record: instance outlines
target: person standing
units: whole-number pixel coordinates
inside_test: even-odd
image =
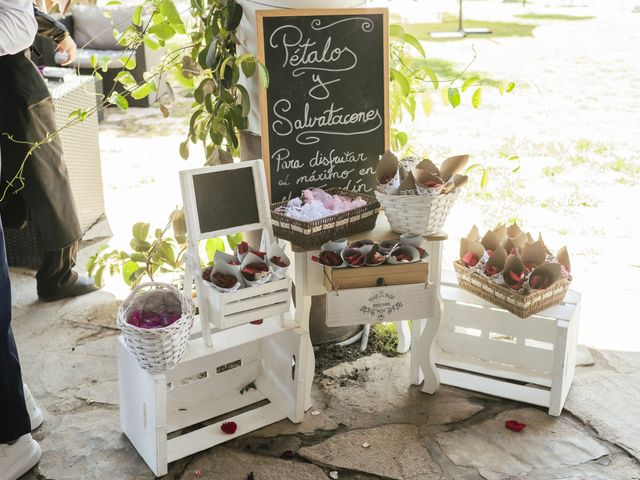
[[[43,140],[57,130],[53,105],[46,83],[31,60],[29,50],[25,49],[12,54],[5,54],[0,60],[0,148],[4,161],[2,189],[16,176],[23,164],[24,183],[16,196],[11,190],[7,192],[7,199],[12,203],[3,207],[3,215],[14,216],[20,209],[19,204],[26,204],[38,229],[44,249],[41,259],[41,264],[36,275],[38,297],[45,301],[54,301],[68,297],[82,295],[98,289],[91,279],[74,271],[78,246],[82,233],[63,155],[61,140],[57,135],[29,153],[32,144]],[[36,20],[38,33],[52,39],[57,45],[57,50],[67,55],[67,64],[74,60],[76,46],[63,25],[38,10]],[[29,3],[31,17],[35,17],[33,3],[20,0],[19,5]],[[3,1],[7,6],[13,2]]]
[[[40,446],[31,437],[31,422],[26,404],[18,355],[11,327],[11,291],[2,225],[0,220],[0,480],[15,480],[28,471],[39,461],[41,454]],[[4,62],[6,58],[17,54],[30,46],[35,36],[37,28],[31,0],[0,0],[0,62]],[[0,109],[0,115],[5,117],[7,112]],[[2,157],[0,152],[0,170],[2,166]]]

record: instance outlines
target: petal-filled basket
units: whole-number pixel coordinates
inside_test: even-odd
[[[117,319],[117,325],[121,329],[127,349],[143,368],[152,373],[161,373],[174,367],[184,356],[194,319],[194,307],[191,300],[180,293],[174,286],[165,283],[151,282],[140,285],[133,290],[123,303],[118,312]],[[142,328],[129,324],[128,320],[133,311],[157,311],[163,310],[181,311],[181,317],[173,323],[165,327],[157,328]]]
[[[393,231],[399,233],[414,233],[426,236],[433,235],[441,231],[451,208],[458,196],[459,191],[455,190],[449,193],[437,195],[390,195],[376,191],[375,194],[386,216]]]
[[[379,202],[374,198],[370,196],[338,188],[330,188],[325,191],[333,195],[338,195],[352,199],[361,198],[367,202],[364,206],[311,221],[303,221],[292,218],[278,212],[278,208],[286,206],[288,201],[271,204],[271,214],[274,236],[289,241],[299,247],[310,249],[319,247],[327,241],[374,229],[380,206]]]

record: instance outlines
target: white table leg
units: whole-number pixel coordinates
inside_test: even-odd
[[[428,318],[426,326],[423,331],[419,341],[419,362],[424,378],[423,391],[427,393],[434,393],[438,388],[440,384],[439,374],[436,368],[437,352],[437,348],[436,341],[441,322],[443,307],[443,303],[440,290],[441,270],[442,242],[438,241],[427,242],[427,249],[430,256],[429,274],[430,282],[434,291],[433,314]]]
[[[397,352],[401,354],[405,353],[410,350],[411,344],[411,333],[408,321],[398,321],[394,322],[397,331],[398,341]]]
[[[307,277],[307,263],[308,257],[306,252],[296,252],[294,255],[294,274],[295,296],[295,322],[306,331],[309,332],[309,319],[311,304],[311,297],[305,294],[305,285]]]
[[[423,379],[422,371],[420,367],[420,347],[419,342],[426,323],[425,319],[412,320],[411,335],[410,369],[410,380],[413,385],[419,385],[422,383]]]

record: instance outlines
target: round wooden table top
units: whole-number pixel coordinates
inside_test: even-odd
[[[377,242],[381,242],[387,240],[392,240],[397,238],[401,235],[393,231],[392,231],[387,218],[382,211],[377,218],[375,227],[371,230],[358,233],[349,236],[348,239],[350,242],[364,239],[369,239]],[[428,241],[444,241],[448,239],[448,235],[444,232],[439,232],[433,235],[423,237]],[[297,246],[292,244],[292,248],[293,252],[302,252],[319,250],[319,247],[310,249]]]

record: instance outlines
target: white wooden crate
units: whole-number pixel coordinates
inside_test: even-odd
[[[196,288],[201,316],[210,321],[216,329],[222,330],[248,323],[252,321],[278,315],[289,314],[291,306],[291,282],[290,278],[279,279],[262,285],[249,287],[226,293],[219,292],[210,283],[205,281],[200,275],[195,275]]]
[[[330,327],[400,321],[430,317],[433,307],[433,288],[428,287],[425,283],[416,284],[385,286],[381,287],[342,289],[329,291],[326,295],[326,324]]]
[[[442,321],[434,347],[437,369],[441,383],[533,404],[548,407],[550,415],[556,416],[560,414],[574,376],[580,306],[580,294],[571,290],[567,292],[564,302],[525,319],[520,318],[458,287],[455,276],[450,275],[442,282],[441,293],[444,303]]]
[[[278,318],[269,318],[261,325],[245,325],[229,330],[214,333],[213,348],[205,346],[198,333],[192,335],[185,357],[177,366],[163,374],[151,374],[141,368],[127,350],[121,338],[118,341],[118,360],[121,428],[157,477],[167,473],[168,463],[227,441],[285,418],[297,423],[303,420],[306,391],[313,380],[312,371],[309,367],[311,344],[307,333],[292,323],[282,327]],[[231,435],[223,433],[220,427],[223,422],[233,420],[239,428]],[[256,386],[241,393],[242,389],[253,382]]]

